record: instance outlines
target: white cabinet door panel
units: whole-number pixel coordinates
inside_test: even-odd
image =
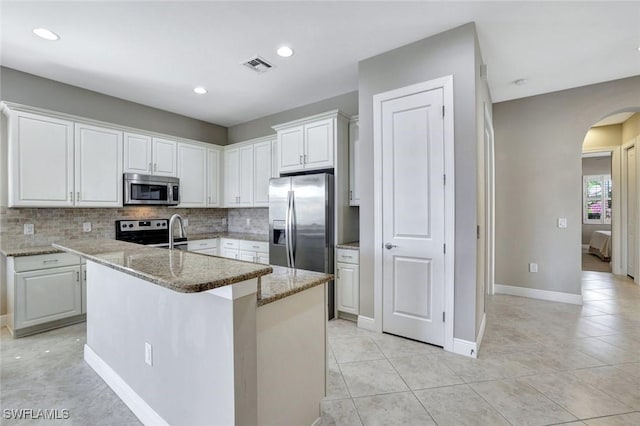
[[[257,253],[257,263],[265,264],[268,265],[269,263],[269,254],[267,253],[259,253],[261,252]]]
[[[178,146],[178,176],[180,179],[180,207],[205,207],[208,199],[207,190],[207,152],[206,148],[196,145],[181,143]]]
[[[352,264],[336,263],[337,277],[336,283],[337,289],[337,295],[338,311],[349,313],[356,315],[359,315],[359,265]]]
[[[220,252],[222,257],[234,259],[238,259],[238,257],[239,251],[236,249],[228,249],[222,248]]]
[[[124,173],[151,174],[152,172],[153,161],[152,156],[152,138],[149,136],[124,132]]]
[[[74,266],[34,271],[16,274],[16,299],[18,303],[15,308],[16,320],[15,328],[18,329],[61,319],[82,313],[80,266]]]
[[[251,262],[256,262],[256,254],[255,252],[240,250],[239,253],[239,260],[241,260]]]
[[[237,149],[224,150],[224,205],[227,207],[233,207],[238,205],[239,199],[240,175],[240,163],[239,150]]]
[[[350,189],[349,198],[351,206],[360,206],[360,194],[359,176],[360,170],[360,150],[359,127],[359,123],[357,119],[350,122],[349,127],[349,177]]]
[[[272,175],[271,165],[272,163],[272,153],[271,149],[272,145],[271,141],[264,142],[255,144],[253,148],[254,152],[254,176],[253,185],[254,189],[253,204],[255,206],[268,206],[269,198],[269,181]]]
[[[153,137],[153,175],[168,176],[174,177],[177,176],[177,143],[174,141]]]
[[[26,113],[18,112],[11,118],[11,140],[9,146],[9,207],[25,206],[56,207],[69,207],[73,205],[73,123],[67,121]]]
[[[217,207],[221,205],[220,192],[220,180],[221,176],[220,171],[220,151],[216,149],[207,149],[207,191],[208,191],[207,206],[212,207]]]
[[[81,207],[122,207],[123,177],[122,132],[115,130],[82,124],[75,124],[75,131],[75,205]]]
[[[303,170],[304,168],[303,162],[304,146],[304,126],[297,126],[288,129],[282,130],[278,132],[278,169],[281,174],[293,171]]]
[[[254,169],[253,146],[251,145],[239,148],[239,195],[239,205],[245,207],[251,206],[253,203],[253,173]]]
[[[334,132],[333,119],[327,119],[304,125],[304,156],[303,160],[305,169],[312,169],[331,168],[334,164],[333,160],[334,148]]]

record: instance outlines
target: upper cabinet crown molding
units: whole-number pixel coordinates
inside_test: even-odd
[[[348,121],[350,117],[345,114],[341,111],[336,109],[322,113],[307,117],[279,124],[271,127],[277,132],[285,128],[293,127],[320,120],[331,118],[340,118]]]

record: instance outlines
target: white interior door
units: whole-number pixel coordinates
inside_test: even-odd
[[[383,255],[383,331],[437,345],[444,345],[444,231],[445,225],[443,103],[443,90],[439,88],[397,97],[383,101],[381,107],[382,161],[382,177]]]
[[[635,145],[626,151],[626,168],[627,174],[626,178],[627,184],[627,216],[627,221],[626,225],[627,229],[627,275],[635,278],[636,258],[636,242],[637,204],[637,193],[636,170],[636,160]]]

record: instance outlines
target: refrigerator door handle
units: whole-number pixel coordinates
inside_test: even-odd
[[[297,224],[296,226],[297,220],[295,216],[295,191],[291,191],[290,219],[290,231],[288,235],[290,236],[291,267],[295,268],[296,247],[295,242],[296,242]]]
[[[291,208],[292,194],[290,190],[287,194],[287,207],[285,217],[285,247],[287,259],[287,265],[290,269],[292,266],[291,245],[290,241],[291,235]]]

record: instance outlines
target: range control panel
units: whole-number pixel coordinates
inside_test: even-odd
[[[140,231],[159,230],[168,229],[168,219],[156,219],[154,220],[125,220],[117,221],[117,228],[121,231]]]

